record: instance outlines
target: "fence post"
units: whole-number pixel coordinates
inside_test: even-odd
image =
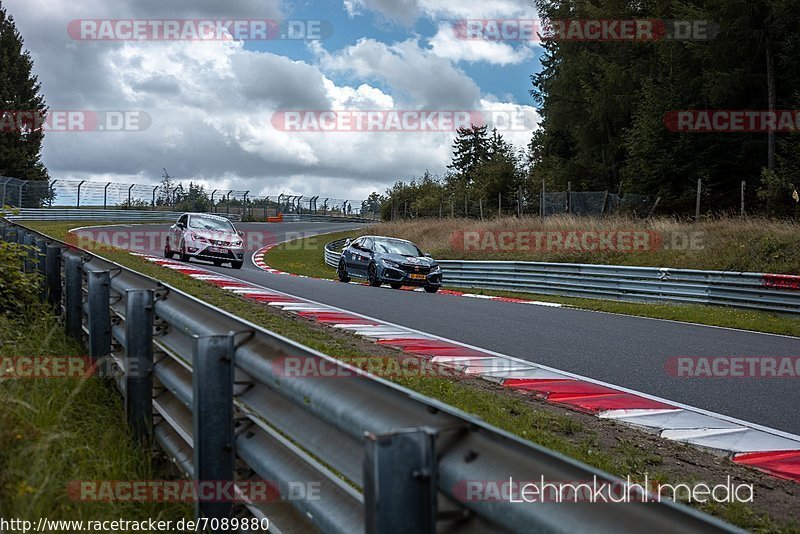
[[[540,217],[544,219],[545,213],[545,205],[546,183],[544,177],[542,180],[541,198],[540,205]]]
[[[233,413],[233,368],[234,334],[199,337],[195,337],[193,351],[193,370],[192,374],[193,392],[194,478],[196,482],[207,481],[233,481],[235,465]],[[195,507],[195,517],[226,518],[231,516],[232,502],[212,502],[197,500]]]
[[[61,293],[61,258],[62,250],[60,246],[56,245],[48,245],[46,248],[46,262],[45,283],[47,298],[48,302],[55,308],[56,315],[60,313]]]
[[[80,201],[81,191],[82,185],[86,182],[84,181],[86,180],[82,181],[78,184],[76,202],[76,208],[80,208]]]
[[[82,257],[74,255],[66,255],[65,260],[65,321],[66,331],[68,335],[77,340],[81,341],[82,321]]]
[[[696,222],[699,220],[700,212],[701,197],[702,185],[702,179],[698,179],[697,184],[696,200],[695,221]]]
[[[451,207],[451,218],[454,218],[454,200],[452,196],[451,197],[451,203],[450,201]]]
[[[18,206],[20,209],[24,207],[23,204],[23,194],[24,188],[28,185],[28,181],[22,181],[24,182],[20,185],[19,192],[19,204]]]
[[[127,290],[125,326],[126,389],[125,402],[125,409],[127,421],[136,436],[145,444],[151,441],[153,429],[152,399],[153,387],[153,330],[154,318],[153,307],[154,301],[153,290]]]
[[[606,190],[604,194],[603,200],[603,204],[601,210],[601,215],[604,215],[606,211],[609,195],[609,190]]]
[[[110,280],[109,271],[95,271],[87,270],[88,308],[89,354],[93,363],[97,363],[111,352],[111,322],[109,304],[110,306]]]
[[[498,193],[498,217],[502,217],[502,193]]]
[[[523,201],[523,190],[521,184],[518,188],[518,217],[522,217],[522,213],[523,209],[522,207]]]
[[[482,202],[482,198],[479,198],[479,210],[480,220],[483,221],[483,211]]]
[[[743,217],[745,216],[745,198],[746,182],[742,180],[741,185],[741,201],[740,216]]]
[[[104,200],[103,209],[106,210],[107,208],[107,190],[108,188],[111,184],[111,182],[108,182],[104,187]]]
[[[567,213],[570,214],[572,213],[571,190],[571,181],[568,181],[567,194]]]
[[[367,434],[366,452],[364,462],[364,478],[365,530],[368,534],[388,532],[401,532],[431,534],[436,531],[437,506],[435,436],[422,429],[412,429],[405,431],[379,436]]]

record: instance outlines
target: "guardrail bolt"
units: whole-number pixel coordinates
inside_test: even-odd
[[[437,508],[435,436],[423,428],[378,436],[368,434],[364,464],[364,492],[366,533],[400,532],[433,534],[436,530]]]
[[[231,444],[235,442],[233,402],[234,377],[232,359],[234,352],[234,336],[229,334],[198,337],[194,338],[192,379],[193,383],[193,407],[194,477],[196,481],[234,481],[235,452]],[[232,510],[232,502],[208,502],[200,500],[195,505],[195,517],[220,518],[230,517]]]
[[[127,420],[134,433],[144,444],[151,443],[153,432],[153,325],[154,321],[153,306],[154,294],[153,290],[127,290],[126,295],[125,340],[126,373],[125,378],[126,384],[125,407]]]

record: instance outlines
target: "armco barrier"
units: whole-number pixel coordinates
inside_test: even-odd
[[[297,482],[318,484],[318,498],[282,499],[267,503],[248,502],[232,510],[232,503],[197,502],[196,516],[222,518],[234,513],[270,518],[272,530],[286,532],[418,532],[457,531],[640,532],[644,524],[649,532],[718,532],[734,530],[728,524],[672,502],[642,503],[517,503],[464,499],[461,490],[467,481],[540,481],[620,481],[600,471],[520,439],[446,405],[370,375],[211,306],[172,287],[91,254],[4,221],[0,229],[3,240],[32,244],[30,268],[37,266],[46,275],[43,297],[63,306],[67,333],[86,342],[91,358],[101,363],[101,374],[114,379],[124,399],[129,424],[146,441],[152,436],[186,473],[198,481],[235,481],[239,486],[252,479],[273,481],[281,490]],[[307,357],[319,369],[323,363],[335,371],[336,379],[292,378],[280,373],[276,365],[285,356]]]
[[[757,273],[691,270],[683,269],[509,261],[472,261],[438,260],[443,272],[443,284],[447,286],[506,290],[587,298],[598,298],[648,302],[663,301],[716,305],[784,313],[800,313],[800,276],[762,274]],[[326,265],[337,267],[345,240],[337,240],[326,245],[324,254]]]
[[[32,208],[16,209],[5,214],[5,218],[10,221],[19,220],[83,220],[125,222],[163,222],[167,221],[175,222],[184,212],[134,210],[74,209],[48,208],[36,209]],[[235,214],[213,213],[235,222],[241,221],[241,216]]]

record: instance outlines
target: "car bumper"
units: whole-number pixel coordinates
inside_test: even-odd
[[[190,243],[186,245],[186,252],[188,256],[197,259],[209,261],[243,261],[245,252],[243,247],[217,247],[210,245],[199,243]]]
[[[383,283],[401,283],[402,285],[417,286],[432,286],[439,287],[442,283],[442,275],[441,271],[434,272],[423,275],[425,278],[411,278],[411,275],[416,273],[409,273],[402,270],[387,267],[383,267],[378,275]]]

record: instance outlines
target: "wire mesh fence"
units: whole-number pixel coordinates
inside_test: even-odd
[[[261,220],[282,214],[315,215],[336,217],[355,216],[377,219],[380,214],[380,207],[363,200],[353,200],[316,196],[278,194],[273,196],[251,195],[249,190],[217,189],[209,190],[194,184],[173,183],[170,187],[163,184],[128,184],[124,183],[70,180],[29,181],[8,177],[0,177],[0,205],[15,208],[35,208],[58,207],[179,211],[212,212],[241,215],[244,220]]]

